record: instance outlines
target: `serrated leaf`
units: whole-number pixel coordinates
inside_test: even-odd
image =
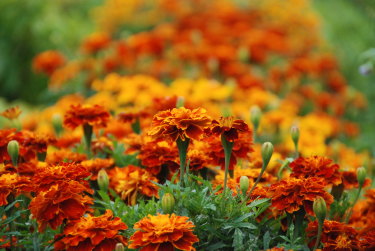
[[[235,251],[240,250],[243,248],[243,243],[244,235],[242,231],[238,228],[236,228],[233,236],[233,243],[232,248],[233,246]]]

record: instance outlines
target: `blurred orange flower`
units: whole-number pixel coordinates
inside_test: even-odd
[[[156,182],[158,181],[153,175],[146,170],[136,166],[130,165],[121,169],[117,167],[111,170],[110,170],[108,174],[110,178],[110,185],[115,191],[121,195],[121,198],[131,205],[136,205],[137,195],[140,194],[150,197],[154,196],[158,198],[158,187],[150,181]]]
[[[50,50],[41,53],[36,56],[33,60],[33,69],[37,72],[41,72],[47,75],[51,75],[56,69],[64,65],[65,61],[64,57],[61,53],[57,51]]]
[[[291,177],[295,177],[299,178],[318,177],[322,177],[327,184],[332,184],[337,185],[341,183],[341,176],[339,172],[339,165],[332,163],[332,160],[326,157],[318,156],[306,157],[308,158],[300,157],[289,164],[292,171]]]
[[[105,214],[97,217],[89,215],[82,217],[78,220],[70,223],[64,229],[63,233],[55,236],[56,241],[54,245],[55,250],[66,250],[70,251],[77,250],[90,250],[111,251],[115,249],[117,243],[121,243],[127,246],[127,240],[121,235],[119,235],[119,231],[128,229],[125,223],[123,223],[119,217],[113,217],[112,211],[106,210]]]
[[[340,250],[358,250],[360,246],[359,247],[359,243],[358,234],[355,229],[341,222],[325,220],[323,225],[323,229],[321,237],[321,241],[323,244],[323,251]],[[307,236],[314,239],[310,242],[309,246],[313,247],[315,243],[316,238],[318,229],[318,225],[317,221],[309,223],[307,229],[306,227]]]
[[[194,224],[187,218],[189,217],[172,215],[165,215],[159,214],[156,216],[149,215],[138,222],[133,227],[138,230],[130,237],[130,242],[129,248],[134,248],[132,249],[140,248],[140,251],[172,251],[176,249],[187,251],[195,250],[192,244],[200,240],[193,233]]]
[[[17,106],[13,107],[7,109],[1,113],[0,114],[2,116],[11,120],[18,118],[21,113],[22,113],[21,109]]]
[[[106,111],[104,107],[99,105],[84,105],[78,104],[76,105],[71,105],[70,109],[66,113],[64,117],[64,125],[69,128],[74,129],[79,126],[84,124],[88,124],[94,127],[105,127],[110,118],[110,114]]]
[[[90,35],[84,40],[82,44],[82,48],[83,52],[88,53],[95,53],[106,48],[110,44],[111,40],[109,34],[100,32],[97,32]]]
[[[197,140],[199,140],[205,129],[209,127],[211,121],[210,117],[206,114],[206,110],[202,108],[199,108],[192,110],[182,107],[180,108],[175,108],[171,110],[162,111],[156,114],[153,119],[151,129],[149,132],[149,135],[155,138],[162,138],[170,140],[175,141],[179,138],[183,141],[187,138],[191,138]]]
[[[324,179],[315,177],[303,178],[294,178],[292,177],[287,179],[280,181],[270,186],[268,190],[268,197],[272,198],[272,206],[279,210],[284,210],[289,213],[293,213],[303,207],[306,212],[311,215],[314,215],[312,207],[313,205],[313,201],[319,196],[323,197],[328,207],[333,201],[333,196],[324,190],[325,184]]]

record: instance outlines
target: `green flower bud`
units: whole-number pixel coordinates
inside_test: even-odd
[[[105,169],[101,169],[98,173],[98,177],[97,180],[100,190],[105,191],[109,190],[108,189],[109,183],[109,178],[107,172],[106,173]]]
[[[241,176],[240,179],[240,188],[243,194],[246,194],[249,187],[249,178],[246,176]]]
[[[273,149],[273,144],[269,142],[265,142],[262,146],[261,151],[263,163],[263,168],[266,168],[272,156],[274,148]]]
[[[13,166],[17,166],[18,162],[19,150],[19,144],[16,140],[12,140],[8,142],[7,149],[8,153],[11,158]]]
[[[313,210],[319,222],[323,223],[325,219],[327,213],[327,209],[325,200],[321,197],[319,196],[314,200],[313,205]]]
[[[171,214],[173,212],[175,203],[175,200],[172,194],[168,193],[165,193],[162,199],[162,204],[161,202],[162,209],[165,214]]]
[[[366,169],[363,167],[361,167],[357,169],[357,178],[359,185],[359,187],[363,187],[365,181],[366,175]]]
[[[180,96],[178,96],[177,99],[176,104],[176,108],[184,107],[185,99],[184,97]]]
[[[124,251],[125,249],[124,245],[121,243],[117,243],[115,247],[115,251]]]
[[[292,126],[291,129],[291,136],[295,146],[299,145],[298,144],[300,134],[299,129],[297,126]]]
[[[262,114],[260,108],[257,106],[253,106],[250,111],[251,118],[250,118],[254,128],[254,131],[257,131],[258,127],[259,127],[260,121]]]

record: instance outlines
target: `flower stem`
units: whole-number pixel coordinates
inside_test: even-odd
[[[323,222],[319,220],[318,223],[318,230],[317,237],[313,250],[314,251],[318,248],[322,232],[323,224]]]
[[[90,158],[91,156],[91,143],[92,139],[93,127],[90,125],[86,123],[83,126],[84,136],[86,147],[87,153]]]
[[[225,163],[224,183],[224,196],[226,193],[227,187],[227,183],[229,168],[231,155],[234,142],[229,142],[226,138],[226,136],[222,134],[221,136],[221,140],[224,151]]]
[[[183,182],[185,169],[186,163],[187,150],[189,145],[190,140],[191,139],[187,138],[184,140],[183,140],[179,137],[176,141],[177,147],[178,147],[180,162],[180,182],[181,186],[183,186]]]

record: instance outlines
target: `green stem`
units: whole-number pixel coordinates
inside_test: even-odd
[[[260,181],[261,178],[263,174],[266,169],[267,166],[263,163],[263,165],[260,173],[251,189],[249,193],[249,197],[250,197],[253,191],[257,185]]]
[[[323,223],[322,221],[318,221],[318,230],[317,237],[313,250],[314,251],[318,248],[320,241],[321,235],[322,233]]]
[[[86,123],[83,126],[84,135],[86,147],[88,156],[91,157],[91,143],[92,139],[93,127],[90,125]]]
[[[295,223],[293,237],[294,241],[295,240],[299,237],[297,236],[301,236],[303,232],[303,221],[306,213],[304,209],[305,208],[301,208],[296,212],[294,213],[295,217]]]
[[[358,191],[354,200],[352,204],[346,217],[345,222],[348,223],[350,219],[353,209],[354,206],[359,198],[362,188],[363,187],[359,187]]]
[[[191,139],[187,138],[184,140],[183,140],[179,137],[176,141],[177,147],[178,147],[180,162],[180,182],[181,186],[183,186],[183,182],[185,169],[186,163],[187,150],[189,145],[190,140]]]
[[[224,134],[221,135],[221,140],[224,151],[225,163],[224,183],[224,195],[226,194],[227,188],[227,183],[229,168],[230,163],[230,159],[234,142],[229,142]]]

